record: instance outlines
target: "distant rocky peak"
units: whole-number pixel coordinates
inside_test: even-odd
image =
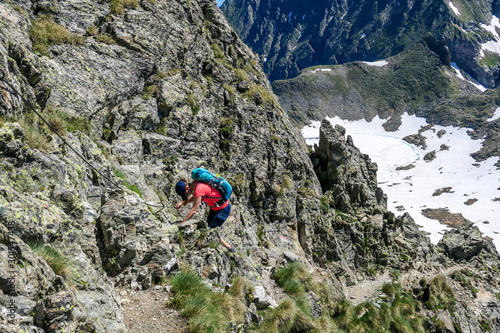
[[[494,23],[492,19],[499,8],[497,0],[452,1],[433,0],[429,1],[407,1],[395,0],[384,2],[369,0],[354,3],[342,0],[314,1],[288,1],[276,2],[241,0],[226,0],[221,7],[229,22],[247,45],[260,55],[263,67],[271,81],[296,77],[304,68],[319,65],[333,65],[356,61],[373,61],[387,58],[410,48],[430,31],[449,48],[451,61],[455,62],[478,81],[491,88],[496,86],[500,56],[494,46],[496,42]]]

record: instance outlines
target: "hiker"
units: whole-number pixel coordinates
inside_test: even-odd
[[[219,192],[211,186],[205,183],[197,181],[188,184],[185,179],[182,179],[176,184],[175,189],[176,193],[181,196],[182,201],[176,204],[175,208],[177,209],[189,203],[193,203],[192,207],[180,225],[191,219],[196,212],[202,201],[206,203],[211,208],[207,219],[208,229],[213,229],[219,227],[221,227],[230,214],[231,206],[228,200],[223,200]],[[227,248],[229,252],[235,252],[234,246],[232,247],[220,237],[220,241],[223,246]]]

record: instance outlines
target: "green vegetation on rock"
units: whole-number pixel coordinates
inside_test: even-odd
[[[496,53],[494,53],[486,50],[482,52],[484,52],[484,56],[479,62],[480,65],[485,66],[492,68],[493,68],[500,64],[500,56]]]
[[[107,34],[100,34],[96,35],[96,40],[103,43],[110,45],[116,44],[116,42],[113,38],[113,37]]]
[[[434,277],[430,284],[431,291],[429,300],[424,303],[430,310],[445,309],[453,310],[455,305],[456,301],[453,294],[453,291],[446,281],[446,276],[442,275]]]
[[[249,90],[244,93],[243,94],[244,97],[249,98],[255,98],[255,95],[258,93],[264,103],[270,102],[274,103],[274,99],[271,93],[266,89],[260,85],[252,84],[249,89]]]
[[[123,14],[125,9],[133,9],[137,7],[140,1],[136,0],[111,0],[110,3],[110,9],[111,13],[118,15]]]
[[[40,113],[42,116],[48,124],[48,125],[44,122],[33,112],[29,112],[25,114],[24,118],[16,119],[13,118],[3,119],[12,122],[17,121],[25,131],[25,142],[29,147],[38,149],[41,151],[45,152],[49,150],[51,146],[51,142],[50,135],[56,135],[52,132],[54,131],[61,136],[65,136],[67,132],[79,131],[85,134],[89,134],[90,130],[90,123],[87,118],[70,115],[61,111],[56,109],[49,108]]]
[[[220,46],[218,44],[214,43],[212,44],[211,45],[211,49],[213,53],[215,58],[218,59],[223,59],[224,57],[224,53]]]
[[[33,21],[33,25],[29,32],[30,37],[33,43],[33,50],[44,55],[48,55],[48,49],[51,45],[64,44],[62,43],[71,44],[83,44],[83,37],[71,33],[67,29],[53,21],[52,16],[48,15],[43,15]]]
[[[224,332],[230,321],[237,324],[244,322],[244,311],[245,307],[240,298],[245,292],[245,283],[239,280],[226,292],[215,292],[205,285],[197,274],[188,271],[180,273],[171,279],[172,290],[175,294],[174,298],[170,301],[170,305],[179,308],[182,314],[189,318],[189,326],[190,332],[201,333]]]
[[[471,280],[473,281],[473,277],[471,272],[466,269],[464,269],[460,271],[455,271],[452,275],[452,279],[453,279],[460,283],[461,286],[469,290],[474,297],[476,297],[479,290],[472,285]]]
[[[315,328],[315,325],[311,316],[304,313],[292,299],[285,299],[276,308],[271,310],[267,313],[261,329],[257,332],[281,333],[296,332],[306,332]]]
[[[123,172],[119,170],[115,169],[114,174],[115,172],[115,176],[121,179],[122,179],[122,185],[124,186],[128,189],[137,194],[142,198],[142,193],[139,188],[135,185],[131,184],[128,180],[128,179],[127,175]]]
[[[46,244],[38,243],[28,244],[36,254],[45,260],[50,267],[51,267],[55,274],[65,276],[67,277],[71,274],[69,269],[70,265],[69,259],[58,250],[51,246]]]
[[[88,118],[69,114],[57,109],[51,108],[47,108],[45,112],[48,115],[46,120],[51,126],[57,130],[58,134],[64,136],[66,132],[70,132],[79,131],[89,136],[90,130],[90,122]]]

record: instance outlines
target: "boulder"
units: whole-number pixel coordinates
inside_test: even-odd
[[[490,253],[497,257],[499,256],[492,242],[483,237],[483,236],[479,229],[471,223],[470,223],[459,228],[453,229],[446,231],[442,239],[439,241],[438,246],[444,250],[447,256],[456,261],[469,260],[480,254],[483,251]]]

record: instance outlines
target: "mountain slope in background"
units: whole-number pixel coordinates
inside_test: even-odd
[[[495,87],[498,83],[500,56],[500,48],[496,43],[499,39],[497,30],[500,24],[495,16],[500,9],[498,0],[451,1],[435,0],[400,1],[394,0],[382,1],[312,0],[271,1],[251,0],[226,0],[221,7],[229,22],[248,46],[260,55],[263,67],[270,80],[291,78],[299,74],[301,69],[316,65],[330,65],[362,60],[367,61],[380,60],[399,53],[411,47],[429,32],[435,34],[439,40],[444,40],[451,53],[451,60],[487,87]]]
[[[498,88],[485,91],[462,72],[446,64],[446,53],[434,52],[431,48],[436,45],[436,39],[429,35],[410,49],[384,61],[373,63],[357,62],[334,66],[320,66],[306,69],[295,79],[273,81],[273,89],[280,99],[280,103],[295,121],[302,123],[310,119],[320,120],[325,116],[338,116],[342,119],[353,120],[365,119],[369,121],[377,115],[388,120],[384,126],[389,131],[394,131],[399,127],[401,115],[405,112],[426,118],[427,122],[447,126],[467,127],[473,129],[475,138],[485,138],[482,149],[475,154],[475,159],[482,160],[492,156],[500,156],[499,129],[495,122],[489,122],[500,102],[500,92]]]

